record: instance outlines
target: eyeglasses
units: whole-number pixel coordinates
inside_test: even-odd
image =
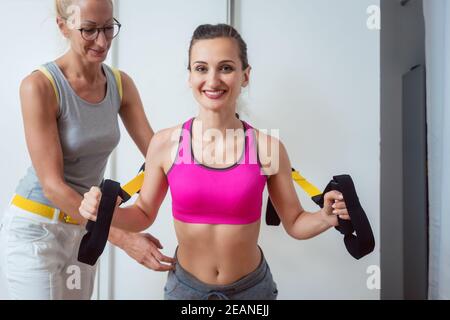
[[[119,21],[114,18],[115,23],[106,26],[101,28],[89,27],[77,29],[78,30],[79,30],[84,40],[89,41],[93,41],[97,39],[100,33],[100,31],[103,31],[105,36],[107,40],[110,40],[116,37],[119,33],[121,28],[121,23],[120,25]]]

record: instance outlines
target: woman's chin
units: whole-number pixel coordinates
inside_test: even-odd
[[[206,110],[211,111],[218,112],[227,108],[227,104],[222,101],[206,101],[202,100],[204,101],[199,101],[201,106]]]
[[[90,63],[102,63],[106,60],[107,56],[108,55],[96,55],[88,53],[88,54],[85,55],[86,60]]]
[[[107,58],[88,57],[87,61],[91,63],[103,63],[106,59]]]

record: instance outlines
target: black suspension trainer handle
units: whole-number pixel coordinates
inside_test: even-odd
[[[129,195],[124,192],[118,182],[111,180],[105,180],[101,186],[102,196],[100,202],[96,221],[88,221],[86,227],[87,232],[83,237],[80,244],[78,255],[78,260],[83,263],[90,265],[94,265],[104,250],[109,236],[109,232],[118,197],[120,196],[124,201],[129,199]]]
[[[121,201],[120,205],[128,201],[135,193],[139,193],[143,182],[143,174],[145,170],[145,162],[138,171],[138,175],[125,185],[126,186],[121,187],[120,183],[113,180],[105,180],[101,183],[100,187],[102,195],[97,216],[97,221],[88,221],[86,227],[87,232],[82,239],[79,249],[78,256],[79,261],[93,266],[103,252],[107,242],[114,212],[118,197],[120,197]]]
[[[359,201],[351,175],[339,175],[333,177],[325,189],[322,194],[312,197],[313,201],[322,208],[324,204],[324,196],[328,191],[336,190],[342,193],[344,198],[349,215],[352,220],[343,220],[338,217],[339,226],[335,227],[344,236],[344,242],[347,250],[355,259],[359,259],[372,252],[375,246],[375,242],[372,229],[369,221]],[[278,226],[281,221],[269,197],[267,204],[266,215],[266,221],[267,225]]]

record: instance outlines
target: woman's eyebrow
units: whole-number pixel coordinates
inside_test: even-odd
[[[230,63],[237,64],[232,60],[222,60],[224,61],[220,61],[220,63]]]
[[[91,24],[96,25],[97,23],[93,21],[87,20],[85,20],[80,23],[85,24]]]
[[[223,60],[218,63],[220,64],[227,63],[231,63],[236,64],[235,61],[231,60]],[[193,64],[208,64],[207,62],[201,61],[197,61],[193,62]]]
[[[85,20],[80,23],[82,24],[88,24],[97,25],[97,22],[89,20]],[[104,25],[108,25],[106,24],[111,23],[115,21],[112,19],[110,19],[106,21]]]

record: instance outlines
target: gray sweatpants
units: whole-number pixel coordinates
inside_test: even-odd
[[[166,284],[164,288],[164,298],[167,300],[276,300],[278,294],[277,285],[273,280],[271,271],[262,253],[260,264],[257,269],[232,284],[226,285],[212,285],[204,283],[199,280],[183,268],[177,261],[175,270],[169,272]]]

